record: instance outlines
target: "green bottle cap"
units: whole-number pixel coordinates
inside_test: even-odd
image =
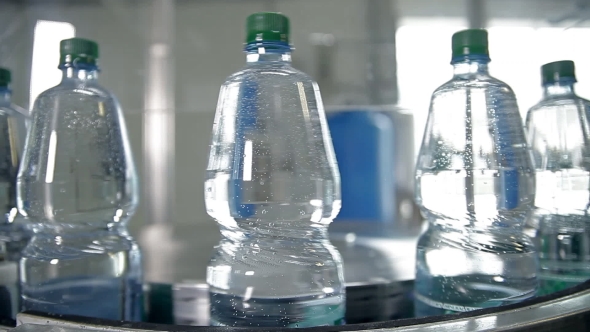
[[[575,70],[575,66],[573,61],[569,60],[563,60],[544,64],[541,68],[542,85],[554,83],[561,79],[566,78],[570,79],[576,82]]]
[[[93,41],[81,38],[72,38],[60,41],[60,64],[71,63],[80,63],[92,65],[95,65],[98,58],[98,44]]]
[[[246,21],[246,43],[269,41],[289,42],[289,18],[282,14],[270,12],[259,12],[261,13],[256,13],[249,16]]]
[[[5,68],[0,68],[0,86],[4,87],[9,85],[8,84],[11,82],[11,71]]]
[[[452,37],[452,56],[453,58],[471,55],[478,55],[489,56],[488,41],[488,32],[484,29],[467,29],[455,33]]]

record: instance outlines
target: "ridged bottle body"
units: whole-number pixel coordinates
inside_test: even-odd
[[[546,294],[576,285],[590,278],[590,126],[588,119],[590,113],[590,102],[575,95],[572,82],[563,82],[545,87],[545,98],[529,110],[526,124],[528,136],[535,163],[537,185],[535,199],[536,210],[533,222],[535,232],[534,239],[538,248],[541,267],[540,271],[541,293]]]
[[[248,63],[246,68],[229,77],[221,88],[215,120],[205,186],[206,211],[219,223],[222,239],[216,248],[207,270],[207,278],[211,295],[211,320],[213,325],[238,326],[267,326],[299,327],[342,324],[344,316],[344,290],[341,258],[327,238],[327,227],[340,210],[340,180],[318,86],[308,76],[290,66],[290,53],[268,50],[266,54],[248,53]]]
[[[122,320],[140,320],[142,308],[142,276],[140,254],[137,244],[127,233],[126,224],[135,211],[138,201],[137,177],[122,112],[115,96],[98,84],[96,68],[80,69],[72,67],[64,69],[64,78],[59,85],[40,94],[35,102],[32,114],[32,122],[18,179],[18,208],[34,225],[35,234],[25,249],[20,263],[23,309]]]
[[[452,80],[441,86],[433,93],[429,115],[416,169],[416,200],[429,224],[427,231],[420,237],[417,248],[416,285],[416,315],[423,316],[478,309],[517,302],[534,296],[537,288],[535,249],[530,239],[521,232],[523,225],[532,208],[534,198],[535,182],[532,164],[514,94],[508,85],[488,75],[486,60],[465,60],[454,64],[455,75]]]

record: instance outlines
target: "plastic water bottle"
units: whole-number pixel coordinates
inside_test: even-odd
[[[536,171],[536,185],[535,205],[537,209],[533,221],[536,244],[538,248],[540,261],[540,294],[546,294],[573,286],[590,278],[590,126],[588,118],[590,110],[590,102],[575,95],[574,86],[576,79],[573,61],[559,61],[546,64],[541,68],[544,95],[542,100],[528,111],[526,124],[529,141],[532,148]]]
[[[452,61],[454,77],[434,91],[426,128],[416,167],[416,200],[430,225],[418,240],[415,288],[415,312],[417,316],[435,315],[498,306],[524,300],[534,296],[538,287],[536,253],[532,242],[523,232],[523,225],[533,206],[535,184],[532,163],[514,93],[508,85],[490,76],[488,72],[489,55],[486,30],[472,29],[458,32],[452,38]]]
[[[207,268],[207,281],[210,287],[211,324],[224,326],[299,327],[343,324],[345,296],[341,258],[327,238],[327,227],[340,210],[340,183],[338,170],[318,86],[310,77],[291,66],[291,48],[289,44],[289,22],[287,17],[277,13],[258,13],[247,17],[246,67],[228,78],[221,88],[212,134],[212,139],[204,189],[207,213],[218,222],[222,237]]]
[[[140,263],[140,252],[136,243],[127,233],[126,225],[138,205],[137,178],[122,111],[116,98],[98,83],[98,46],[95,42],[78,38],[60,41],[60,68],[64,72],[61,83],[39,95],[34,104],[32,121],[18,178],[18,208],[20,213],[29,218],[34,225],[35,234],[24,250],[20,262],[23,309],[59,314],[68,314],[120,320],[140,320],[142,308],[142,275]]]
[[[16,178],[25,141],[28,117],[27,112],[18,106],[13,104],[11,100],[11,91],[9,87],[11,80],[11,73],[8,69],[0,68],[0,201],[0,242],[0,305],[0,319],[14,319],[18,310],[19,304],[18,275],[18,262],[21,252],[28,240],[28,232],[16,220],[17,215],[16,200]]]

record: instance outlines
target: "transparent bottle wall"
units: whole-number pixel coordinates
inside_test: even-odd
[[[141,195],[137,212],[129,223],[129,230],[142,246],[146,281],[167,283],[204,279],[213,246],[219,242],[219,228],[205,211],[203,188],[212,125],[220,86],[228,75],[240,69],[246,59],[243,52],[244,20],[248,14],[259,11],[280,11],[290,17],[293,45],[293,66],[309,74],[318,82],[327,112],[353,106],[396,106],[413,117],[412,135],[403,136],[395,160],[397,186],[411,192],[415,158],[421,141],[432,91],[451,77],[449,41],[453,33],[468,26],[489,28],[491,58],[490,73],[513,87],[522,117],[541,98],[540,65],[550,61],[569,59],[575,61],[578,80],[577,91],[581,97],[590,98],[590,48],[584,46],[590,35],[590,13],[578,0],[500,0],[490,1],[450,0],[443,3],[435,0],[244,0],[240,1],[186,0],[90,0],[22,1],[0,0],[0,66],[12,69],[13,102],[29,110],[37,94],[60,82],[58,46],[60,40],[74,36],[92,39],[100,44],[100,82],[118,97],[125,116],[130,142],[140,179]],[[402,229],[420,229],[420,214],[406,193],[405,201],[396,205],[398,213],[408,220],[398,225]],[[414,251],[406,254],[413,259]]]

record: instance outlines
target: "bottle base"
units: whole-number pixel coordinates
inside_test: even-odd
[[[344,318],[345,306],[344,295],[327,295],[323,297],[308,296],[304,297],[278,298],[250,298],[218,293],[210,293],[211,313],[211,326],[252,327],[292,327],[296,328],[319,326],[344,325]]]
[[[573,287],[590,279],[590,272],[588,269],[588,264],[583,262],[581,263],[552,261],[546,262],[541,261],[541,268],[539,276],[540,282],[540,287],[538,295],[546,295],[569,288]]]
[[[443,277],[423,277],[417,280],[414,296],[415,310],[415,317],[420,317],[450,314],[517,303],[535,296],[537,291],[536,280],[502,280],[503,285],[495,284],[493,279],[500,280],[497,276],[493,277],[485,275],[471,275],[469,276]],[[424,287],[425,283],[429,287]]]
[[[0,305],[0,320],[8,320],[15,319],[19,308],[19,299],[18,266],[17,262],[4,261],[6,262],[0,262]]]
[[[23,287],[22,304],[24,310],[32,310],[56,314],[73,315],[116,320],[141,321],[142,307],[142,287],[139,280],[126,280],[122,278],[73,278],[56,280],[32,287]]]

